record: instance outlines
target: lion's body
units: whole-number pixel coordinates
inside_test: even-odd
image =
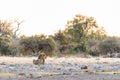
[[[42,63],[43,62],[39,59],[35,60],[33,60],[33,64],[37,65],[41,65]]]
[[[33,64],[37,65],[44,64],[45,64],[45,60],[47,57],[45,53],[40,53],[37,60],[33,60]]]

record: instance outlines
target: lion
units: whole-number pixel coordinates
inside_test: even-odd
[[[45,60],[47,57],[45,53],[40,53],[37,60],[33,60],[33,64],[38,65],[43,64],[44,65],[45,64]]]
[[[34,58],[33,63],[33,64],[37,65],[41,65],[42,63],[43,62],[39,59],[35,60]]]

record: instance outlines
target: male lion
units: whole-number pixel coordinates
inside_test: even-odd
[[[45,64],[45,60],[47,57],[45,53],[40,53],[37,60],[33,60],[33,64],[37,65],[44,64]]]

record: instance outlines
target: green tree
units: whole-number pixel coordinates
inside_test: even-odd
[[[53,37],[57,44],[59,54],[60,53],[67,53],[66,50],[68,50],[70,47],[69,43],[73,44],[72,43],[69,37],[69,36],[66,35],[64,31],[60,30],[56,33],[55,33],[54,37]]]
[[[9,54],[9,44],[11,40],[11,37],[13,29],[11,25],[13,23],[6,21],[4,21],[0,20],[0,53],[3,54],[7,54],[5,55]]]
[[[6,21],[4,21],[0,20],[0,40],[3,41],[1,40],[9,42],[10,41],[13,29],[10,22]]]
[[[104,29],[104,28],[98,26],[98,25],[96,21],[93,17],[88,17],[83,15],[77,14],[73,19],[73,20],[68,21],[66,26],[65,33],[66,35],[70,36],[71,39],[69,39],[73,41],[75,46],[77,46],[74,48],[78,50],[79,49],[84,52],[86,51],[86,42],[89,40],[93,40],[102,39],[106,34],[105,30]]]
[[[77,14],[73,19],[73,20],[67,22],[66,28],[67,27],[65,31],[66,33],[72,37],[73,41],[78,42],[83,42],[89,39],[93,39],[99,37],[97,36],[101,36],[105,35],[106,32],[105,31],[103,27],[102,28],[98,26],[94,18],[92,17],[88,17],[83,15]]]

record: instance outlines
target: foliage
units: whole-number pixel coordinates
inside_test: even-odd
[[[18,25],[17,29],[14,30],[11,22],[5,21],[1,21],[0,19],[0,54],[3,55],[13,55],[11,56],[17,55],[21,55],[22,52],[22,55],[27,55],[39,53],[41,51],[46,53],[46,55],[51,56],[56,55],[56,53],[67,54],[83,53],[85,54],[87,53],[94,56],[98,56],[102,54],[112,53],[116,52],[120,52],[120,38],[116,37],[110,37],[106,35],[106,32],[103,27],[98,26],[97,22],[96,21],[93,17],[84,16],[84,15],[77,14],[72,20],[70,20],[67,22],[65,30],[60,30],[53,35],[49,36],[42,34],[30,36],[24,36],[18,37],[18,35],[16,35],[16,31],[20,30],[19,29],[19,25],[22,24],[18,22],[17,21]]]
[[[100,53],[103,54],[111,53],[120,52],[120,38],[114,37],[109,37],[104,40],[100,42],[99,47]]]
[[[70,40],[69,36],[68,36],[63,32],[65,31],[60,30],[56,33],[55,34],[53,37],[54,41],[55,40],[57,44],[58,49],[57,47],[58,50],[56,50],[60,53],[65,53],[66,54],[70,47],[69,43],[72,41]]]
[[[90,40],[86,42],[86,47],[87,51],[86,52],[91,55],[94,56],[99,56],[99,46],[100,40]]]
[[[70,40],[69,36],[67,36],[64,32],[64,31],[59,30],[56,34],[55,32],[54,39],[61,45],[68,45],[69,44],[71,40]]]
[[[99,27],[96,22],[94,18],[93,17],[89,17],[82,15],[78,15],[80,14],[76,15],[73,19],[73,20],[67,22],[66,28],[67,27],[65,31],[70,37],[71,35],[72,40],[75,42],[79,43],[83,43],[89,39],[97,39],[100,35],[100,37],[104,35],[105,35],[105,30],[104,29]]]
[[[5,54],[5,55],[9,54],[9,48],[8,50],[9,46],[10,41],[11,43],[11,39],[12,29],[13,31],[11,24],[11,22],[5,21],[0,20],[0,52],[1,54]]]
[[[0,51],[1,55],[10,55],[9,52],[10,52],[9,49],[9,45],[5,43],[2,43],[0,46]]]
[[[3,37],[9,38],[12,33],[12,29],[13,30],[10,22],[6,21],[4,21],[0,20],[0,38],[4,38]]]
[[[53,39],[52,38],[48,38],[44,35],[43,34],[41,35],[37,35],[29,37],[21,37],[20,43],[23,47],[25,53],[26,52],[27,54],[27,50],[29,52],[36,53],[39,53],[37,52],[42,51],[46,53],[46,54],[51,56],[52,54],[53,56],[52,52],[53,54],[56,48],[56,45]],[[32,53],[29,53],[30,54]]]
[[[67,22],[65,31],[59,31],[59,32],[55,34],[55,39],[59,45],[59,49],[63,51],[63,50],[65,51],[66,49],[68,53],[68,50],[70,50],[69,52],[73,53],[76,52],[76,53],[79,52],[86,52],[88,51],[87,48],[86,42],[90,40],[99,40],[103,39],[106,35],[106,33],[104,29],[104,28],[98,26],[97,23],[93,17],[89,17],[82,15],[78,14],[73,18],[74,19]]]
[[[112,54],[110,53],[116,53],[120,52],[120,38],[114,37],[109,37],[109,36],[101,40],[91,40],[86,43],[87,47],[87,53],[89,53],[91,55],[96,56],[103,55],[107,55],[108,53]]]

